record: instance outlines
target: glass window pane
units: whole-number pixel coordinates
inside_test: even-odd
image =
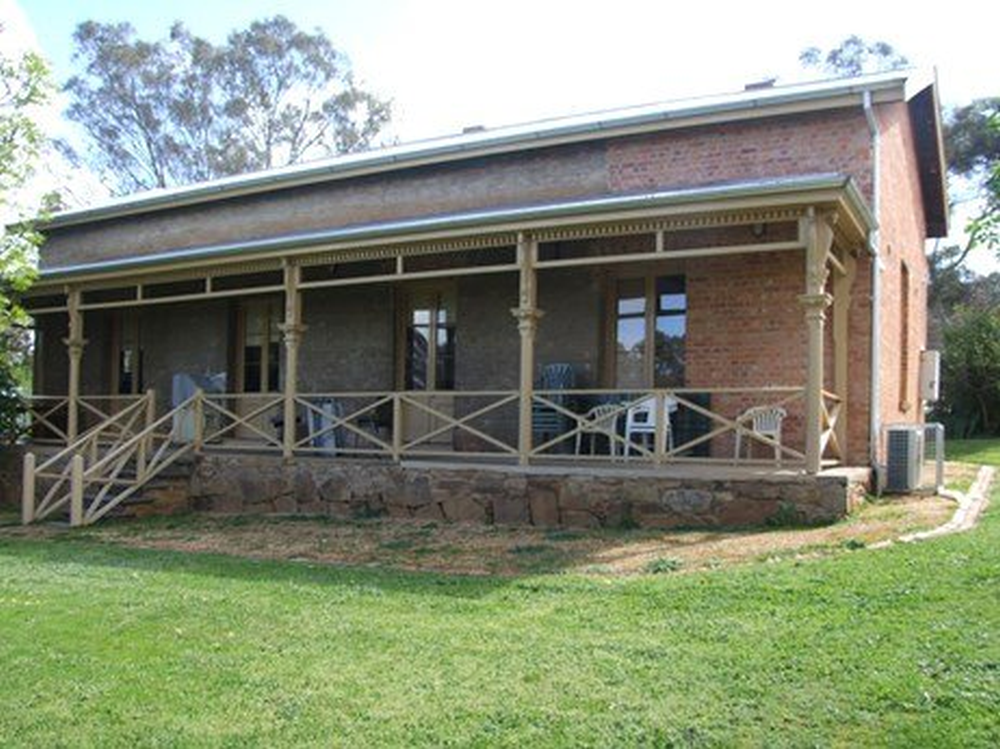
[[[658,318],[656,322],[654,370],[654,385],[658,387],[680,387],[684,385],[685,369],[685,348],[686,318],[682,315],[670,315]]]
[[[643,279],[626,279],[618,281],[617,292],[617,316],[641,316],[645,314],[646,306],[645,283]]]
[[[616,385],[623,388],[634,387],[642,387],[646,386],[645,365],[645,347],[646,331],[645,318],[623,318],[618,320],[616,335]]]
[[[269,343],[268,354],[268,392],[275,392],[279,390],[280,354],[280,344],[276,342]]]
[[[127,348],[119,351],[119,371],[118,394],[129,394],[133,393],[134,374],[134,366],[133,349]]]
[[[438,327],[437,335],[436,389],[443,390],[449,390],[454,389],[455,377],[455,331],[454,326]]]
[[[686,311],[686,298],[685,279],[680,276],[659,277],[656,282],[657,294],[657,308],[659,312],[672,311]]]
[[[427,390],[429,343],[429,327],[409,327],[407,333],[406,372],[405,371],[406,388],[412,390]]]
[[[260,392],[261,388],[261,376],[262,350],[260,346],[248,345],[244,349],[243,373],[244,375],[243,392]]]

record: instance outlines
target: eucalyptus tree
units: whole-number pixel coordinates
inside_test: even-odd
[[[74,60],[80,70],[63,86],[70,99],[67,116],[80,125],[87,141],[80,160],[103,177],[110,190],[119,194],[196,182],[369,148],[390,118],[390,104],[356,84],[349,61],[320,30],[308,33],[280,14],[231,33],[223,44],[215,44],[195,35],[178,21],[163,40],[140,40],[130,23],[81,22],[74,34]]]

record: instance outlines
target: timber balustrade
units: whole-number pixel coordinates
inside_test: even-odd
[[[805,389],[801,387],[621,390],[535,390],[531,397],[531,438],[525,462],[520,441],[521,395],[517,390],[406,392],[340,392],[295,395],[296,428],[284,429],[285,399],[282,394],[197,393],[159,416],[153,391],[134,397],[80,397],[80,408],[101,421],[40,464],[33,452],[25,454],[22,517],[25,524],[68,508],[72,525],[95,522],[185,455],[209,450],[249,450],[301,456],[406,459],[482,459],[507,463],[656,464],[691,462],[804,467]],[[828,466],[844,460],[836,429],[842,406],[836,395],[823,391],[820,445]],[[42,431],[49,437],[66,436],[58,427],[67,407],[67,398],[46,396],[32,399],[30,435]],[[783,415],[780,436],[753,430],[751,408],[778,408]],[[633,417],[641,409],[646,411],[643,424]],[[666,418],[669,429],[658,428]]]

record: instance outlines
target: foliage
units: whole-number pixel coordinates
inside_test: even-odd
[[[123,549],[78,531],[45,540],[16,538],[16,529],[0,532],[0,658],[7,668],[0,684],[0,735],[9,746],[808,746],[997,746],[1000,703],[1000,608],[995,590],[1000,570],[1000,515],[990,510],[975,531],[935,541],[794,560],[742,565],[716,572],[594,578],[568,573],[511,578],[407,573],[378,569]]]
[[[333,154],[357,151],[369,147],[389,118],[389,104],[355,85],[348,61],[320,31],[306,33],[280,14],[231,34],[223,45],[215,45],[193,34],[180,23],[174,24],[167,39],[151,42],[138,39],[130,23],[81,22],[74,33],[75,59],[84,69],[64,84],[72,100],[66,115],[81,125],[89,140],[85,161],[120,193],[195,182],[296,163]]]
[[[13,59],[0,54],[0,217],[10,222],[0,235],[0,441],[11,439],[20,411],[19,389],[22,385],[28,346],[23,327],[28,323],[26,315],[16,299],[31,283],[35,275],[37,246],[41,238],[30,225],[29,218],[17,194],[29,178],[45,139],[33,116],[33,109],[46,101],[50,91],[47,66],[38,55],[28,52]]]
[[[940,349],[943,344],[943,330],[953,319],[961,308],[988,309],[1000,307],[1000,273],[994,273],[987,276],[979,275],[965,267],[962,261],[966,249],[955,244],[937,248],[928,254],[929,286],[928,302],[929,316],[929,348]]]
[[[992,435],[1000,432],[1000,308],[994,306],[986,308],[962,307],[944,330],[944,348],[942,362],[942,399],[937,416],[944,421],[949,432],[957,437],[966,437],[978,434]]]
[[[1000,254],[1000,96],[975,100],[971,104],[954,109],[945,119],[943,135],[950,173],[979,181],[979,195],[983,205],[979,214],[966,225],[966,243],[953,262],[961,264],[973,249],[982,246]]]
[[[950,111],[944,126],[944,139],[947,159],[950,171],[955,174],[967,176],[978,171],[987,170],[1000,161],[1000,130],[994,124],[1000,113],[1000,96],[975,100],[969,104]]]
[[[812,68],[839,77],[850,77],[870,73],[889,71],[909,66],[907,58],[899,53],[889,44],[883,41],[869,42],[857,35],[851,35],[843,40],[838,46],[825,52],[817,47],[810,47],[800,52],[799,61],[805,68]]]

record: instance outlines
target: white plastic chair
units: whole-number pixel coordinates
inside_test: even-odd
[[[657,413],[657,396],[650,396],[628,407],[626,415],[625,440],[626,438],[625,455],[626,459],[631,451],[634,435],[641,436],[644,445],[650,435],[655,440],[657,429],[656,419]],[[672,400],[664,403],[663,422],[660,426],[663,432],[663,442],[668,452],[673,450],[673,436],[670,421],[670,411],[676,409],[676,405]]]
[[[584,433],[591,435],[590,444],[590,451],[592,456],[595,452],[596,435],[604,435],[608,441],[610,456],[616,456],[618,447],[617,443],[618,423],[618,418],[622,410],[621,405],[608,403],[596,405],[585,414],[579,425],[579,430],[576,435],[576,454],[580,455]]]
[[[736,430],[734,458],[738,460],[741,456],[742,438],[744,430],[749,427],[749,431],[757,435],[768,438],[774,441],[774,449],[775,463],[780,465],[782,457],[781,439],[782,423],[787,414],[784,408],[776,406],[756,406],[748,409],[741,414],[736,421],[744,427]],[[750,439],[748,443],[748,458],[754,440]]]

